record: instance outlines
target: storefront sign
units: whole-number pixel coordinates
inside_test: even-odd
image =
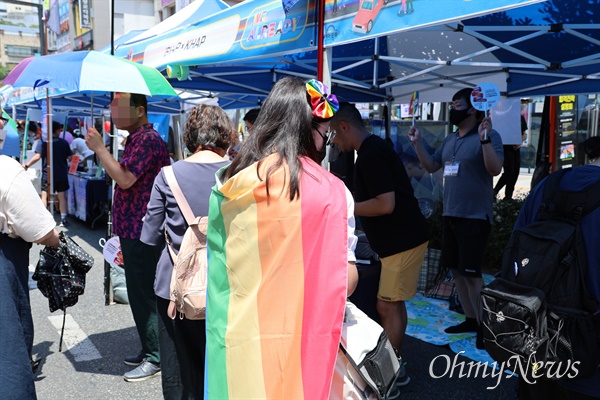
[[[80,25],[82,29],[90,29],[91,27],[90,9],[89,4],[89,0],[80,0],[80,11],[79,9],[80,17]]]
[[[576,147],[578,140],[576,133],[577,113],[577,95],[563,95],[558,97],[557,108],[557,123],[558,139],[559,143],[558,148],[558,157],[560,168],[568,168],[576,165]]]
[[[91,30],[75,38],[74,43],[75,50],[90,49],[93,43],[93,31]]]

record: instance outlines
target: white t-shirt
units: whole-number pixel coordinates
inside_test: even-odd
[[[73,153],[79,155],[81,160],[93,155],[95,153],[88,148],[86,144],[85,139],[79,137],[74,139],[70,146]]]
[[[56,224],[53,217],[43,204],[32,184],[26,172],[18,162],[7,156],[0,155],[0,201],[0,231],[12,237],[19,237],[28,242],[35,242],[41,239],[55,228]]]

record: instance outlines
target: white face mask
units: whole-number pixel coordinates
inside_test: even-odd
[[[3,129],[1,130],[0,131],[0,151],[4,146],[5,141],[7,134],[7,130]]]

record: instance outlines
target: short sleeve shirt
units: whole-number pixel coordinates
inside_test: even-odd
[[[55,138],[52,143],[52,158],[53,176],[55,181],[67,182],[68,178],[68,172],[69,166],[68,157],[73,154],[70,147],[69,143],[65,140],[61,138]],[[35,152],[41,154],[42,162],[42,177],[45,181],[47,177],[47,147],[46,142],[38,141]]]
[[[0,201],[0,232],[14,238],[19,237],[28,242],[35,242],[41,239],[56,226],[54,219],[50,213],[44,206],[31,182],[30,178],[20,164],[7,156],[0,155]]]
[[[75,138],[71,144],[70,146],[72,151],[76,154],[77,154],[83,159],[91,156],[95,154],[86,146],[85,139],[81,138]]]
[[[435,162],[439,164],[444,168],[447,163],[458,163],[458,173],[453,176],[444,176],[443,216],[486,220],[493,224],[493,177],[487,171],[484,163],[482,147],[478,133],[477,125],[463,137],[459,137],[458,133],[449,134],[433,156]],[[503,149],[502,140],[498,132],[492,130],[489,135],[492,147],[502,161],[503,159]]]
[[[152,124],[148,123],[139,127],[130,134],[126,143],[122,159],[121,166],[129,170],[138,180],[128,189],[124,189],[117,185],[115,189],[113,213],[113,233],[122,238],[139,240],[143,224],[142,220],[146,212],[147,204],[150,199],[153,183],[161,168],[170,164],[166,143],[160,137],[156,131],[152,128]]]
[[[409,179],[401,159],[385,141],[375,135],[371,135],[364,140],[359,149],[355,169],[355,199],[356,203],[368,200],[385,193],[394,192],[395,196],[395,207],[392,214],[373,217],[360,216],[360,220],[370,244],[380,257],[387,257],[414,248],[428,241],[428,226],[420,210]]]

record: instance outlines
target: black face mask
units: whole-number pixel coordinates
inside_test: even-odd
[[[325,145],[324,144],[320,150],[317,150],[317,155],[316,153],[317,160],[315,160],[319,163],[321,163],[324,159],[326,155],[326,150],[327,150]]]
[[[449,117],[450,121],[453,125],[457,126],[470,116],[469,111],[469,109],[461,110],[451,109],[450,112]]]

